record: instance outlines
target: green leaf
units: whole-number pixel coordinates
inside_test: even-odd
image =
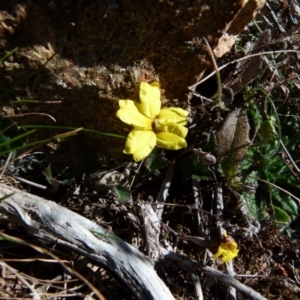
[[[248,116],[249,114],[249,119],[251,120],[251,124],[253,124],[253,128],[255,128],[255,129],[260,127],[262,121],[262,117],[260,112],[259,111],[257,106],[253,100],[250,100],[249,102],[249,106],[247,110]]]
[[[213,179],[212,173],[208,168],[208,166],[199,161],[198,157],[194,154],[187,158],[184,158],[182,162],[182,178],[185,180],[191,177],[192,176],[199,179],[205,180],[209,180]]]
[[[5,151],[11,150],[10,149],[10,139],[11,141],[10,137],[6,136],[2,133],[0,135],[0,152]]]
[[[60,181],[54,178],[53,177],[51,167],[51,165],[49,165],[44,172],[44,174],[46,177],[46,179],[51,186],[52,186],[54,193],[57,192],[58,188],[60,185]]]
[[[51,167],[51,165],[49,165],[45,170],[44,172],[43,172],[45,176],[48,183],[52,186],[54,193],[57,192],[58,188],[60,184],[60,181],[54,178],[53,177]]]
[[[274,211],[276,219],[279,222],[286,223],[290,223],[291,221],[290,216],[282,209],[278,207],[273,205],[272,207]]]
[[[14,48],[14,49],[10,51],[5,55],[1,58],[0,59],[0,64],[4,61],[15,52],[18,50],[18,47]]]
[[[53,192],[56,193],[61,183],[60,181],[54,178],[52,179],[49,181],[48,181],[51,185],[53,188]]]
[[[45,169],[44,173],[46,177],[46,179],[50,184],[51,182],[51,181],[53,178],[51,167],[51,165],[50,165]]]
[[[4,196],[1,198],[0,197],[0,202],[1,202],[15,194],[16,193],[11,193],[9,194],[8,194]]]
[[[295,150],[296,147],[300,140],[300,133],[296,133],[298,134],[293,135],[293,137],[283,137],[287,139],[287,142],[286,143],[283,141],[287,149],[291,150]]]
[[[43,172],[49,184],[53,187],[53,191],[56,192],[57,192],[59,186],[62,185],[71,185],[75,183],[75,179],[74,178],[70,179],[68,179],[61,181],[53,177],[51,167],[51,165],[49,165],[45,170],[44,172]]]
[[[199,180],[212,180],[212,176],[198,175],[192,174],[192,179]]]
[[[92,233],[97,235],[103,238],[106,238],[114,240],[120,240],[118,237],[114,236],[107,235],[96,231],[91,229],[90,230]]]
[[[276,130],[275,128],[276,120],[275,118],[271,116],[268,120],[263,121],[261,124],[261,126],[258,132],[258,136],[260,137],[262,143],[266,143],[272,138],[276,138]]]
[[[283,210],[288,214],[289,214],[291,218],[295,217],[297,215],[298,211],[298,207],[294,200],[288,195],[284,193],[280,192],[274,188],[271,189],[272,200],[274,204],[279,207]]]
[[[249,213],[255,220],[261,221],[265,220],[268,215],[264,208],[263,209],[263,205],[261,201],[258,202],[257,203],[255,194],[251,194],[251,195],[247,193],[243,193],[241,197],[245,202],[247,206]]]
[[[54,129],[71,130],[76,130],[79,128],[77,127],[73,127],[59,126],[41,125],[22,125],[18,127],[27,129],[31,128],[40,129]],[[81,131],[98,134],[101,135],[118,138],[123,139],[127,139],[125,138],[127,137],[116,134],[111,133],[101,132],[95,130],[83,128],[81,128]]]
[[[146,167],[149,171],[150,172],[155,175],[159,177],[160,173],[159,169],[161,169],[167,166],[167,162],[163,155],[163,152],[161,148],[155,147],[148,157],[145,159],[145,163]]]
[[[76,182],[74,178],[70,179],[66,179],[62,181],[59,182],[63,185],[70,186],[75,184]]]
[[[132,200],[131,194],[130,190],[125,187],[121,185],[114,185],[112,188],[114,194],[121,203],[131,202]]]

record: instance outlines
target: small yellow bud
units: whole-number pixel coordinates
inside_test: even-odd
[[[236,242],[232,236],[225,234],[220,243],[217,253],[216,252],[213,256],[214,259],[219,258],[224,262],[228,262],[230,261],[238,255],[239,249],[237,249],[238,246]]]

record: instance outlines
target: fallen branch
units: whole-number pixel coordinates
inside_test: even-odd
[[[188,272],[192,272],[196,273],[198,271],[202,272],[208,276],[215,278],[217,280],[222,282],[227,285],[236,289],[242,293],[255,300],[268,300],[259,293],[235,279],[230,276],[223,273],[211,267],[203,265],[202,263],[190,260],[186,257],[164,249],[162,252],[166,260],[171,260],[172,264],[177,263],[181,267]]]
[[[64,246],[85,256],[109,270],[130,289],[137,299],[174,299],[171,293],[164,283],[157,275],[149,259],[132,246],[123,241],[115,235],[89,220],[55,203],[19,190],[0,184],[0,198],[13,193],[11,196],[0,202],[0,221],[14,222],[24,227],[34,236]],[[91,232],[97,232],[96,236]]]

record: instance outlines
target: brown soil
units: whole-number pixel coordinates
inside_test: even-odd
[[[210,55],[203,43],[203,36],[207,39],[216,56],[228,55],[217,61],[220,65],[237,58],[239,54],[232,45],[240,31],[244,40],[251,39],[251,30],[244,28],[255,16],[264,1],[227,1],[135,1],[131,0],[109,1],[49,1],[13,0],[1,3],[0,20],[0,57],[17,46],[17,51],[0,65],[0,97],[3,117],[19,124],[55,125],[86,128],[125,135],[129,131],[115,117],[119,99],[137,99],[140,81],[159,80],[162,88],[162,100],[164,104],[175,104],[184,108],[189,107],[196,127],[188,137],[189,144],[201,147],[207,143],[208,136],[220,128],[228,112],[215,108],[215,103],[208,103],[191,96],[188,87],[202,77],[204,73],[213,70]],[[18,186],[65,206],[106,227],[147,255],[146,243],[142,229],[143,221],[135,205],[137,199],[156,198],[166,172],[164,167],[156,177],[144,165],[135,179],[132,189],[133,204],[120,204],[106,184],[99,185],[99,173],[88,181],[83,177],[100,170],[110,175],[112,170],[127,174],[132,180],[138,167],[122,154],[124,140],[82,133],[63,142],[50,143],[39,149],[43,157],[33,156],[38,162],[28,160],[20,163],[27,178],[43,185],[47,184],[42,172],[50,163],[55,177],[60,180],[73,179],[76,184],[68,186],[61,185],[55,194],[49,187],[45,192],[22,183]],[[242,203],[229,181],[218,175],[217,180],[222,183],[225,205],[222,222],[238,243],[240,252],[234,263],[236,279],[254,289],[268,299],[300,299],[299,228],[292,240],[279,230],[272,218],[260,224],[248,219],[242,212]],[[31,289],[20,279],[24,278],[42,295],[40,299],[83,299],[92,292],[73,274],[66,273],[62,266],[32,249],[1,240],[0,299],[32,298]],[[197,261],[204,261],[205,250],[197,245],[177,240],[168,226],[175,231],[191,235],[198,235],[196,210],[190,208],[194,205],[191,178],[182,178],[182,166],[185,162],[184,158],[178,157],[168,202],[176,205],[164,208],[163,223],[167,225],[161,236],[161,244],[176,247],[177,252]],[[30,243],[49,249],[87,279],[109,299],[135,299],[127,289],[109,272],[77,253],[72,253],[67,249],[34,238],[17,224],[1,222],[1,230],[7,234],[21,238]],[[162,263],[157,265],[157,271],[176,299],[196,299],[194,285],[189,274],[176,266]],[[218,239],[216,208],[213,203],[214,180],[202,180],[200,190],[203,199],[204,219],[210,229],[209,236]],[[205,299],[225,299],[227,286],[199,273]],[[287,34],[292,31],[298,33],[288,17],[296,13],[289,1],[269,1],[273,9],[280,12]],[[224,90],[225,103],[230,109],[241,108],[244,104],[240,94],[231,96]],[[214,79],[201,86],[201,93],[212,98],[216,90],[216,83]],[[225,264],[209,259],[206,263],[226,274]],[[41,139],[61,132],[38,131],[34,139]],[[14,100],[37,99],[39,104],[11,104]],[[270,11],[265,7],[257,19],[270,18]],[[278,30],[273,28],[272,39],[280,39]],[[166,160],[172,160],[178,153],[166,153]],[[291,110],[299,109],[298,103],[290,101]],[[254,235],[249,224],[261,227]],[[227,77],[235,70],[226,70],[222,76]],[[110,183],[120,179],[111,174]],[[248,299],[238,292],[237,299]],[[21,117],[16,116],[27,113],[38,113]],[[51,118],[41,114],[52,115],[56,123]]]

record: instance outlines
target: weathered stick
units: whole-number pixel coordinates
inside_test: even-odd
[[[171,293],[164,283],[157,275],[149,259],[132,246],[123,241],[115,235],[89,220],[55,203],[19,190],[0,184],[0,198],[12,193],[15,193],[0,203],[0,221],[11,221],[23,226],[33,235],[37,237],[69,248],[88,257],[108,269],[131,290],[137,299],[174,299]],[[91,232],[97,232],[97,236]]]
[[[157,197],[156,202],[158,202],[157,207],[157,215],[159,220],[161,220],[163,214],[164,208],[164,204],[162,203],[166,202],[166,197],[167,199],[168,193],[170,188],[173,175],[174,171],[174,162],[171,162],[168,169],[167,173],[163,182],[160,189],[159,193]]]
[[[268,300],[259,293],[228,275],[224,274],[221,272],[211,267],[206,266],[199,262],[193,261],[188,258],[162,248],[162,252],[165,258],[169,260],[173,263],[175,262],[184,269],[190,272],[195,272],[200,271],[207,275],[216,279],[231,287],[233,287],[250,298],[256,300]]]

